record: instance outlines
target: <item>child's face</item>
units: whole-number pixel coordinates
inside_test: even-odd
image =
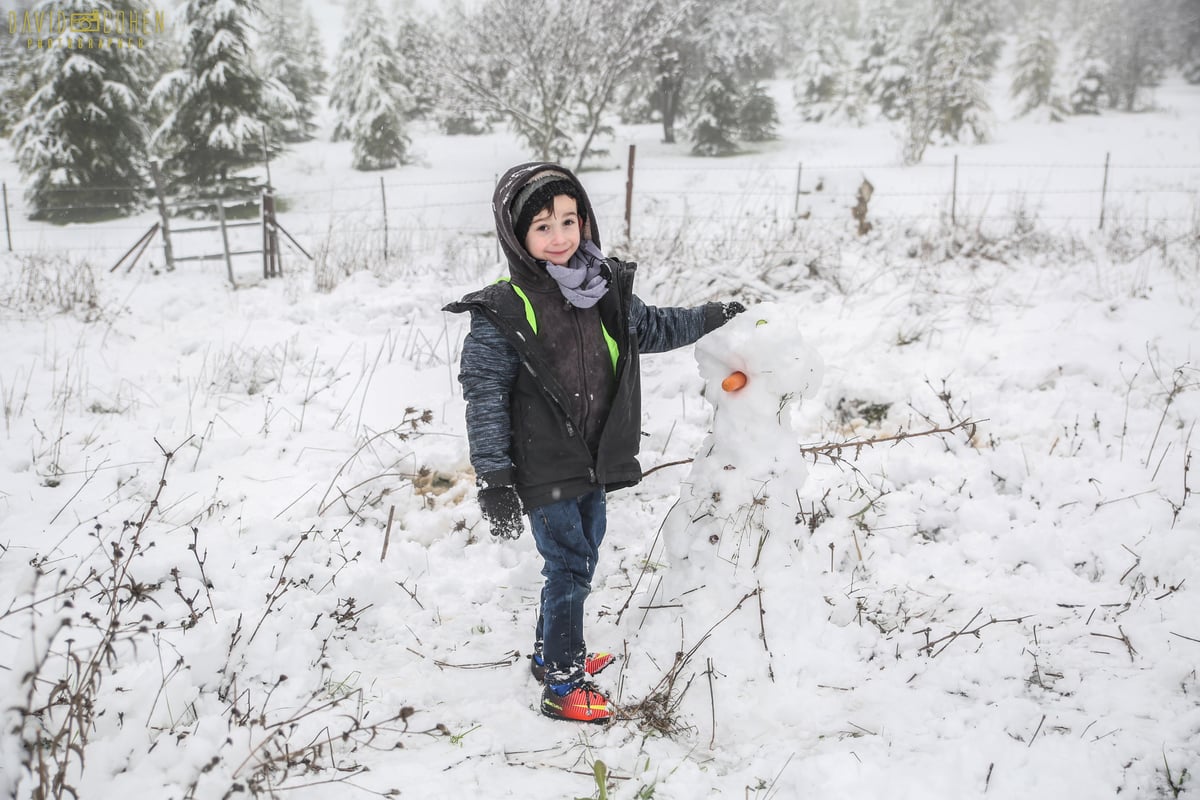
[[[554,197],[552,209],[544,210],[534,217],[525,238],[525,248],[534,258],[565,266],[580,245],[580,220],[575,199],[565,195],[558,195]]]

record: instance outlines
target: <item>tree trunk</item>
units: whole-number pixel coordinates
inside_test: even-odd
[[[675,134],[674,130],[675,120],[680,103],[680,99],[682,84],[680,80],[672,78],[663,78],[660,82],[659,94],[661,99],[661,109],[664,138],[664,143],[675,144]]]

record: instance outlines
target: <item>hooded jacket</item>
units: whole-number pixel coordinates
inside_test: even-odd
[[[642,473],[637,459],[640,437],[640,353],[667,350],[690,344],[723,322],[718,302],[690,309],[649,307],[633,294],[634,264],[606,259],[607,294],[591,309],[578,309],[566,302],[555,281],[525,249],[514,233],[511,206],[516,193],[537,174],[548,169],[563,173],[576,186],[584,219],[580,237],[601,246],[591,202],[576,176],[560,165],[535,161],[512,168],[498,181],[492,205],[500,242],[511,276],[446,306],[446,312],[471,312],[471,328],[462,348],[459,379],[464,394],[471,459],[481,487],[514,485],[526,509],[580,496],[600,487],[610,491],[638,483]]]

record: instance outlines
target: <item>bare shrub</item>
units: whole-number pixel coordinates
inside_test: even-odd
[[[163,534],[180,528],[163,517],[168,473],[177,452],[162,447],[162,469],[138,513],[114,527],[97,520],[91,530],[93,549],[74,559],[57,550],[31,558],[32,587],[10,595],[0,608],[0,635],[19,642],[0,669],[19,670],[18,693],[6,703],[14,717],[6,733],[20,742],[21,761],[13,776],[12,796],[50,800],[83,797],[92,739],[107,746],[104,729],[128,727],[121,685],[150,652],[175,664],[163,677],[149,714],[163,702],[169,711],[166,723],[145,722],[150,750],[191,741],[196,730],[215,721],[227,731],[190,776],[181,776],[188,797],[228,797],[243,791],[254,797],[279,797],[279,792],[313,783],[339,784],[366,770],[357,752],[398,749],[407,736],[449,737],[446,726],[410,727],[416,711],[410,706],[375,708],[362,691],[331,679],[325,667],[317,677],[302,668],[295,679],[250,662],[247,649],[258,634],[279,635],[282,597],[306,591],[318,597],[335,584],[333,578],[358,555],[346,555],[336,531],[331,539],[314,528],[299,534],[270,572],[274,582],[262,606],[239,615],[234,630],[218,632],[214,577],[196,527],[188,538]],[[201,696],[181,709],[172,709],[165,693],[171,679],[192,669],[188,636],[200,647],[227,636],[227,645],[218,683],[200,687]],[[317,615],[328,632],[314,636],[312,666],[323,664],[329,646],[354,634],[363,612],[353,598],[323,594],[324,613]],[[299,553],[320,546],[329,547],[331,576],[324,584],[295,566]],[[155,548],[178,547],[178,562],[148,555]],[[207,700],[205,694],[221,702],[216,721]]]
[[[0,306],[22,313],[74,313],[89,322],[99,319],[101,315],[100,299],[93,268],[89,262],[82,260],[72,260],[61,254],[32,253],[15,256],[19,266],[11,280],[0,286]]]
[[[345,232],[340,229],[331,228],[324,239],[317,246],[313,262],[313,289],[318,292],[327,293],[333,291],[343,279],[361,271],[375,271],[383,261],[382,235],[377,233],[367,233]]]

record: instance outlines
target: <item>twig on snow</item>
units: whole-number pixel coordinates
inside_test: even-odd
[[[1037,737],[1041,730],[1043,725],[1046,718],[1046,714],[1043,714],[1036,729],[1027,746],[1028,747],[1032,747],[1033,742]]]
[[[451,668],[468,670],[487,669],[492,669],[510,666],[516,663],[520,658],[520,653],[514,650],[507,654],[501,659],[489,662],[480,662],[461,664],[455,664],[439,660],[434,660],[434,664],[440,668]]]
[[[928,642],[920,649],[934,657],[940,655],[947,647],[961,636],[970,635],[978,638],[981,631],[991,625],[1005,623],[1021,623],[1026,617],[1021,617],[1009,619],[1000,619],[992,618],[988,621],[972,629],[969,627],[982,615],[982,608],[975,614],[968,623],[958,630],[937,639]],[[928,638],[931,628],[926,628],[916,634],[924,634]],[[946,642],[936,652],[932,652],[934,647],[942,642]]]
[[[1121,636],[1114,636],[1109,634],[1095,633],[1091,633],[1092,636],[1102,638],[1109,638],[1121,642],[1126,646],[1131,662],[1135,662],[1135,656],[1137,652],[1131,643],[1127,635],[1119,625],[1118,627]]]

